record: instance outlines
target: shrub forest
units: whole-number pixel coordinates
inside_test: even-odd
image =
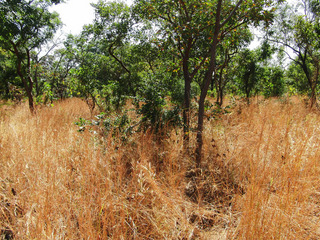
[[[50,6],[63,4],[64,0],[0,0],[0,239],[240,239],[320,239],[320,115],[318,102],[320,73],[320,0],[134,0],[131,5],[125,2],[101,0],[91,6],[95,12],[95,18],[76,35],[58,35],[63,23]]]

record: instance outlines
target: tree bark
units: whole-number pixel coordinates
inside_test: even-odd
[[[316,83],[315,85],[312,79],[312,75],[309,70],[307,64],[307,57],[306,50],[304,54],[300,52],[298,56],[298,57],[300,61],[296,61],[301,67],[304,72],[306,77],[311,91],[310,102],[310,108],[314,108],[313,107],[316,101]]]
[[[192,39],[188,39],[188,43],[183,55],[183,61],[182,63],[185,86],[184,93],[184,98],[183,117],[183,121],[184,127],[183,125],[184,136],[184,140],[183,144],[184,150],[188,153],[189,149],[190,135],[190,113],[191,93],[191,87],[192,77],[190,76],[189,67],[189,60],[191,47]]]
[[[314,73],[313,78],[311,81],[312,86],[311,87],[311,105],[310,107],[312,108],[317,104],[316,91],[318,83],[318,82],[320,71],[319,61],[315,61],[316,63],[316,69]]]
[[[223,74],[223,70],[225,66],[222,66],[220,69],[219,76],[218,74],[214,74],[217,75],[216,80],[217,78],[216,83],[217,98],[216,101],[220,107],[221,105],[222,107],[223,95],[223,79],[222,81]]]
[[[221,18],[221,14],[222,0],[219,0],[218,2],[216,15],[214,35],[210,53],[210,62],[209,67],[205,75],[201,91],[199,102],[198,118],[197,137],[197,145],[195,153],[196,157],[196,163],[197,167],[201,167],[202,156],[203,138],[203,132],[204,110],[204,104],[206,97],[212,78],[213,72],[215,71],[216,67],[216,55],[217,45],[219,40],[218,38],[221,26],[220,24]]]
[[[183,115],[183,119],[184,127],[183,125],[184,137],[184,146],[185,150],[188,150],[189,146],[190,136],[190,112],[191,86],[191,80],[192,79],[189,78],[185,79],[185,83],[184,102]]]
[[[33,81],[30,75],[30,69],[31,65],[30,58],[30,53],[28,49],[26,49],[27,57],[27,76],[24,75],[22,71],[22,60],[21,55],[19,51],[17,46],[13,43],[12,44],[14,48],[14,52],[17,58],[17,72],[24,86],[25,91],[26,91],[29,103],[29,107],[31,114],[35,114],[35,110],[33,96],[32,92],[33,86]]]
[[[128,74],[129,75],[128,78],[128,85],[130,89],[133,96],[137,95],[136,94],[136,91],[132,84],[131,79],[131,71],[126,67],[125,63],[118,58],[114,53],[114,49],[113,48],[116,43],[117,42],[114,42],[109,46],[108,51],[109,53],[120,65]]]
[[[197,145],[195,153],[196,157],[196,163],[197,167],[201,167],[202,156],[203,136],[203,132],[204,110],[204,104],[213,74],[216,69],[216,54],[218,42],[220,41],[219,36],[220,31],[223,26],[229,22],[231,18],[235,13],[237,9],[241,4],[244,0],[239,0],[235,7],[226,19],[221,23],[221,16],[222,0],[218,0],[217,7],[214,32],[212,45],[210,51],[210,60],[209,67],[205,75],[203,83],[201,90],[201,93],[199,101],[198,122],[197,135]]]

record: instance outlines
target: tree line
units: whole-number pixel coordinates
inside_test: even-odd
[[[67,35],[61,44],[54,43],[53,37],[62,24],[57,13],[49,12],[49,6],[63,2],[59,0],[3,0],[0,4],[0,96],[4,99],[17,97],[19,91],[27,97],[31,113],[35,113],[36,105],[51,103],[56,100],[75,96],[90,100],[93,107],[97,106],[106,112],[120,109],[129,98],[135,102],[143,121],[147,122],[155,129],[161,127],[162,119],[172,123],[172,118],[181,116],[185,149],[189,152],[189,141],[191,132],[195,132],[197,139],[195,155],[197,165],[201,164],[203,133],[207,95],[215,97],[217,107],[221,107],[226,94],[241,96],[249,102],[251,96],[260,95],[267,97],[280,96],[284,94],[307,94],[310,98],[310,107],[317,104],[318,85],[320,68],[320,5],[319,0],[300,0],[294,3],[281,0],[211,0],[207,1],[191,0],[135,0],[131,6],[116,1],[112,2],[100,0],[97,4],[92,4],[96,14],[93,22],[85,26],[79,35]],[[193,130],[191,122],[192,98],[196,101],[197,127]],[[249,47],[257,30],[262,37],[260,45],[253,49]],[[170,104],[170,112],[163,113]]]

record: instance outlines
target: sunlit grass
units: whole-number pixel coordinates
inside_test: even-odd
[[[191,156],[184,155],[182,145],[183,139],[181,130],[173,130],[169,138],[156,143],[151,133],[134,133],[126,143],[121,143],[116,136],[104,136],[87,131],[80,133],[74,123],[79,117],[90,118],[91,114],[85,103],[78,99],[71,99],[56,103],[51,107],[39,108],[35,116],[31,116],[26,105],[0,108],[0,228],[3,235],[14,235],[15,239],[318,239],[320,235],[320,152],[318,147],[320,143],[319,113],[306,109],[299,99],[293,98],[286,104],[274,99],[248,105],[237,103],[236,107],[219,120],[208,120],[205,129],[203,170],[195,169]]]

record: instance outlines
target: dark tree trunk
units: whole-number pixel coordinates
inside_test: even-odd
[[[216,79],[214,76],[211,80],[211,91],[213,91],[216,83]]]
[[[191,93],[191,84],[193,76],[190,75],[189,66],[189,60],[192,41],[192,39],[188,39],[188,43],[186,49],[184,50],[183,57],[183,61],[182,63],[183,67],[183,71],[185,86],[184,96],[183,117],[183,122],[184,126],[183,127],[184,135],[184,139],[183,146],[184,144],[184,149],[187,153],[189,152],[190,132],[190,113]]]
[[[36,97],[38,97],[40,94],[40,90],[38,80],[38,67],[37,65],[35,70],[34,77],[34,81],[36,93]]]
[[[251,104],[250,103],[250,91],[248,90],[246,90],[246,97],[247,105]]]
[[[315,83],[312,79],[312,75],[308,68],[307,63],[307,55],[306,50],[304,54],[300,53],[299,56],[298,55],[300,61],[296,61],[301,67],[304,72],[307,79],[308,83],[309,86],[311,91],[310,102],[310,107],[313,108],[313,107],[316,102],[316,93],[317,79],[315,79]]]
[[[197,135],[197,144],[195,153],[196,157],[196,163],[197,167],[201,167],[202,156],[203,138],[203,134],[204,112],[204,105],[206,97],[212,77],[214,70],[215,72],[216,66],[216,55],[217,45],[219,40],[218,39],[219,34],[221,25],[220,24],[220,18],[221,12],[222,0],[219,0],[218,2],[216,15],[215,28],[214,32],[213,41],[210,52],[210,62],[209,67],[205,75],[202,87],[201,88],[201,92],[199,102],[198,120]]]
[[[312,87],[311,91],[310,104],[310,108],[313,108],[315,106],[316,102],[316,94],[315,87]]]
[[[22,74],[21,71],[18,71],[18,75],[19,75],[23,83],[28,99],[30,112],[31,112],[33,115],[35,111],[33,95],[32,91],[33,85],[32,79],[29,77],[28,76],[26,80]]]
[[[131,76],[131,72],[129,68],[127,68],[124,62],[119,58],[115,55],[114,50],[113,48],[116,43],[117,42],[114,42],[109,46],[108,51],[109,53],[120,65],[128,74],[129,75],[128,78],[128,86],[130,89],[131,94],[134,96],[136,96],[136,90],[132,84]]]
[[[29,104],[29,108],[31,113],[34,114],[35,112],[34,101],[32,92],[32,88],[31,90],[28,90],[27,93]]]
[[[222,66],[220,70],[219,75],[217,73],[216,81],[216,85],[217,97],[216,101],[219,106],[222,106],[223,98],[223,81],[222,79],[224,66]]]
[[[201,167],[202,156],[203,136],[204,109],[204,104],[206,97],[212,78],[213,72],[216,71],[216,53],[217,47],[219,40],[219,36],[220,30],[226,23],[230,21],[231,17],[235,14],[236,10],[241,4],[244,0],[239,0],[237,4],[227,18],[221,24],[221,14],[222,0],[218,0],[216,13],[215,26],[212,45],[210,51],[210,61],[209,66],[204,78],[203,84],[201,88],[201,93],[199,101],[198,121],[197,136],[197,145],[195,153],[196,157],[196,163],[197,167]]]
[[[22,66],[22,59],[19,51],[16,45],[12,45],[14,46],[14,51],[17,58],[17,72],[24,86],[25,91],[26,91],[29,103],[29,108],[31,113],[34,114],[35,112],[34,102],[33,97],[32,91],[33,87],[33,81],[30,75],[30,69],[31,65],[30,58],[30,53],[28,49],[26,49],[27,57],[27,64],[26,69],[27,67],[27,72],[26,77],[23,73]]]
[[[192,79],[188,78],[186,79],[185,80],[185,86],[184,99],[183,118],[184,128],[183,126],[184,136],[184,145],[185,149],[188,149],[189,145],[190,135],[190,108],[191,90],[191,80]]]
[[[311,87],[311,106],[309,107],[314,108],[312,107],[316,106],[317,102],[316,90],[317,88],[318,82],[320,71],[320,67],[318,61],[316,61],[316,69],[314,73],[313,79],[310,81]]]
[[[223,93],[223,89],[221,86],[219,96],[220,97],[218,103],[220,107],[222,106],[223,102],[223,96],[224,98]]]

